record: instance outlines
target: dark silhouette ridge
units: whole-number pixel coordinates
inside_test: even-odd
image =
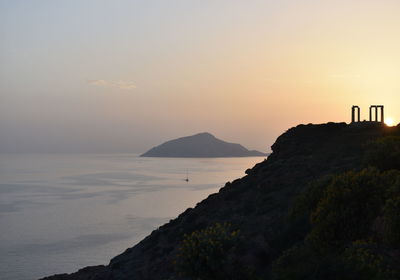
[[[240,251],[236,256],[240,261],[255,269],[256,275],[261,275],[260,279],[270,279],[271,264],[288,249],[303,241],[309,219],[301,220],[298,226],[288,218],[288,210],[293,207],[296,197],[306,192],[309,183],[316,179],[352,170],[360,170],[364,164],[368,143],[386,135],[400,135],[400,127],[388,127],[379,122],[364,122],[359,125],[348,125],[344,123],[330,123],[318,125],[298,125],[282,134],[271,147],[273,152],[268,158],[247,171],[245,177],[227,183],[217,193],[198,203],[196,207],[187,209],[175,219],[155,230],[139,243],[112,259],[107,266],[89,267],[72,274],[65,274],[44,278],[48,280],[71,280],[94,279],[98,280],[125,279],[145,280],[166,279],[183,279],[176,276],[173,263],[178,253],[180,244],[185,235],[205,228],[216,223],[227,222],[238,227],[243,238]]]
[[[266,156],[267,154],[258,151],[252,150],[251,151],[239,144],[225,142],[217,138],[209,133],[205,132],[168,141],[151,149],[140,156],[145,157],[194,157],[192,158],[201,157],[238,157],[261,156]]]

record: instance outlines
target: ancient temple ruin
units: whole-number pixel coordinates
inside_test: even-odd
[[[369,122],[378,122],[383,123],[384,121],[384,106],[382,105],[371,105],[369,108]],[[356,105],[352,105],[351,121],[352,123],[356,123],[361,121],[360,116],[360,107]]]

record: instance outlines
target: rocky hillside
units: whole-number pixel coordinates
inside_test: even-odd
[[[301,254],[290,261],[282,264],[286,256],[308,242],[312,228],[319,225],[310,224],[310,219],[303,215],[293,219],[290,215],[300,196],[308,191],[312,182],[351,170],[360,171],[365,165],[366,152],[369,148],[368,143],[385,135],[397,135],[399,128],[389,128],[379,123],[361,123],[349,125],[342,123],[329,123],[320,125],[301,125],[290,129],[279,137],[271,148],[273,152],[266,160],[247,170],[245,177],[229,182],[216,193],[199,203],[192,209],[188,209],[175,219],[160,227],[139,243],[111,260],[107,266],[89,267],[70,275],[58,275],[46,278],[47,280],[68,279],[135,279],[139,280],[174,279],[256,279],[340,279],[336,278],[311,277],[303,278],[290,275],[285,278],[282,273],[274,276],[274,267],[288,267],[302,260]],[[201,239],[204,236],[212,238],[216,235],[225,236],[227,231],[232,236],[239,235],[238,239],[234,239],[239,246],[231,245],[231,237],[217,240],[222,247],[218,250],[225,250],[221,258],[215,252],[213,242]],[[209,256],[204,257],[197,252],[203,250],[205,242],[211,242],[206,245],[211,257],[216,256],[214,263],[208,264]],[[317,271],[320,264],[316,259],[317,265],[304,273],[308,276]],[[190,256],[182,255],[182,250],[187,254],[195,254],[195,261],[190,264]],[[240,272],[229,275],[236,268],[240,268]],[[217,271],[212,265],[218,264]],[[221,230],[222,226],[231,228]],[[190,251],[191,246],[197,250]],[[292,269],[298,273],[298,269]]]

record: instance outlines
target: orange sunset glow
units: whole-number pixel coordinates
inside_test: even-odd
[[[187,135],[200,131],[211,131],[254,148],[265,150],[279,134],[289,127],[300,123],[336,121],[349,121],[349,107],[355,103],[366,109],[370,104],[385,104],[385,113],[396,119],[400,119],[396,109],[400,107],[398,75],[400,62],[399,1],[204,1],[200,4],[176,1],[170,3],[159,1],[159,5],[136,4],[125,1],[115,6],[107,1],[79,3],[73,0],[66,10],[50,1],[45,1],[47,5],[44,11],[32,4],[31,13],[25,13],[18,5],[2,4],[1,31],[3,42],[0,47],[2,57],[0,94],[1,98],[1,151],[44,151],[58,148],[68,151],[142,151],[161,141],[177,135]],[[95,2],[99,10],[92,15],[90,5]],[[69,15],[74,6],[79,6],[78,13]],[[105,14],[118,20],[102,20]],[[361,119],[367,119],[367,111],[361,111]],[[61,145],[66,136],[72,140]],[[17,142],[10,140],[17,136],[22,140]]]

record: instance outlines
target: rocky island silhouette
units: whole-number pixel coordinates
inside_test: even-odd
[[[400,279],[400,218],[400,126],[388,127],[383,122],[372,121],[366,122],[313,124],[301,125],[291,128],[281,135],[272,146],[272,154],[266,159],[246,171],[246,176],[227,183],[216,193],[211,195],[166,224],[161,226],[140,242],[112,259],[109,264],[83,268],[76,273],[59,275],[43,278],[47,280],[118,279],[152,280],[159,279],[345,279]]]
[[[171,140],[153,148],[141,155],[143,157],[242,157],[261,156],[265,156],[268,154],[253,150],[249,150],[239,144],[226,142],[219,139],[209,133],[205,132],[203,133],[199,133],[194,135]]]

